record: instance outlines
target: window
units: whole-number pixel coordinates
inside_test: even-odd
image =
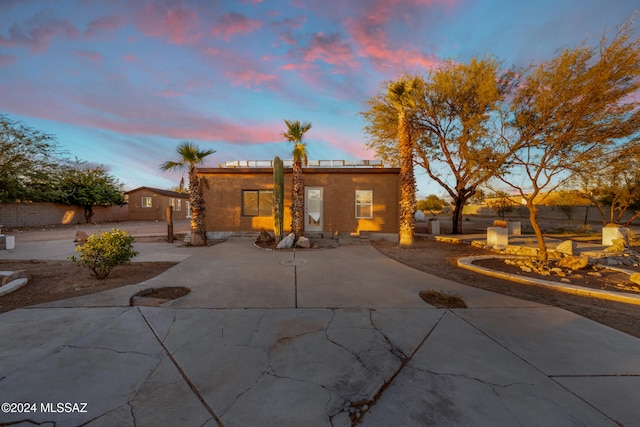
[[[141,206],[141,207],[146,208],[151,208],[152,206],[152,197],[142,197]]]
[[[242,216],[272,216],[273,196],[273,190],[242,190]]]
[[[373,208],[372,198],[373,190],[356,190],[356,201],[355,208],[356,218],[372,218],[373,216],[372,211],[373,213],[372,206]]]
[[[181,199],[172,198],[169,200],[169,204],[173,209],[173,211],[177,211],[175,212],[181,211]]]

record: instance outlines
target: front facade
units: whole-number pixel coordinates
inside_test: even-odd
[[[399,201],[399,169],[378,167],[303,167],[305,191],[305,235],[335,233],[357,235],[365,233],[397,234],[399,225],[398,211]],[[197,174],[207,181],[202,187],[206,208],[205,225],[207,232],[257,232],[263,229],[273,231],[272,207],[273,203],[273,169],[268,167],[201,168]],[[292,168],[284,168],[285,186],[285,204],[284,220],[285,232],[290,232],[291,220],[290,212],[292,184]]]
[[[173,210],[172,219],[185,219],[188,215],[188,206],[189,196],[188,194],[148,187],[140,187],[125,193],[128,202],[129,212],[128,216],[129,220],[160,220],[165,221],[167,217],[167,207],[171,206]]]

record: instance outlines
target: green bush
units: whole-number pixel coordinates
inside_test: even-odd
[[[116,266],[127,263],[139,253],[133,250],[134,238],[126,232],[121,230],[114,229],[108,232],[99,232],[88,237],[86,243],[76,247],[76,251],[81,254],[77,257],[74,255],[68,257],[78,266],[89,268],[94,276],[99,279],[105,279]]]

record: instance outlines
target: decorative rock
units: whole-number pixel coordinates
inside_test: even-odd
[[[275,240],[275,237],[273,236],[263,228],[262,228],[259,235],[258,240],[258,242],[265,243],[269,243]]]
[[[630,275],[630,281],[636,284],[640,285],[640,273],[634,273]]]
[[[296,246],[302,248],[310,248],[310,240],[307,238],[303,236],[301,236],[296,243]]]
[[[278,249],[290,248],[293,246],[295,239],[295,233],[291,233],[285,237],[278,243],[277,248]]]
[[[566,268],[572,270],[579,270],[585,268],[588,264],[588,259],[580,256],[568,256],[561,259],[556,263],[558,267]]]
[[[560,252],[566,255],[573,255],[577,248],[577,243],[571,240],[566,240],[558,245],[556,248],[556,251]]]
[[[627,245],[625,239],[612,239],[611,241],[612,245],[604,250],[604,252],[611,253],[617,253],[624,252],[625,249]]]
[[[88,236],[86,232],[84,231],[78,230],[75,235],[74,242],[79,243],[85,243],[87,240]]]

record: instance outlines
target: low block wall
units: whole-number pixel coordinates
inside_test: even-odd
[[[84,214],[84,209],[79,207],[50,203],[0,203],[0,226],[4,228],[69,224],[78,224],[85,223]],[[93,207],[94,212],[93,221],[97,222],[120,221],[128,220],[128,206]]]

